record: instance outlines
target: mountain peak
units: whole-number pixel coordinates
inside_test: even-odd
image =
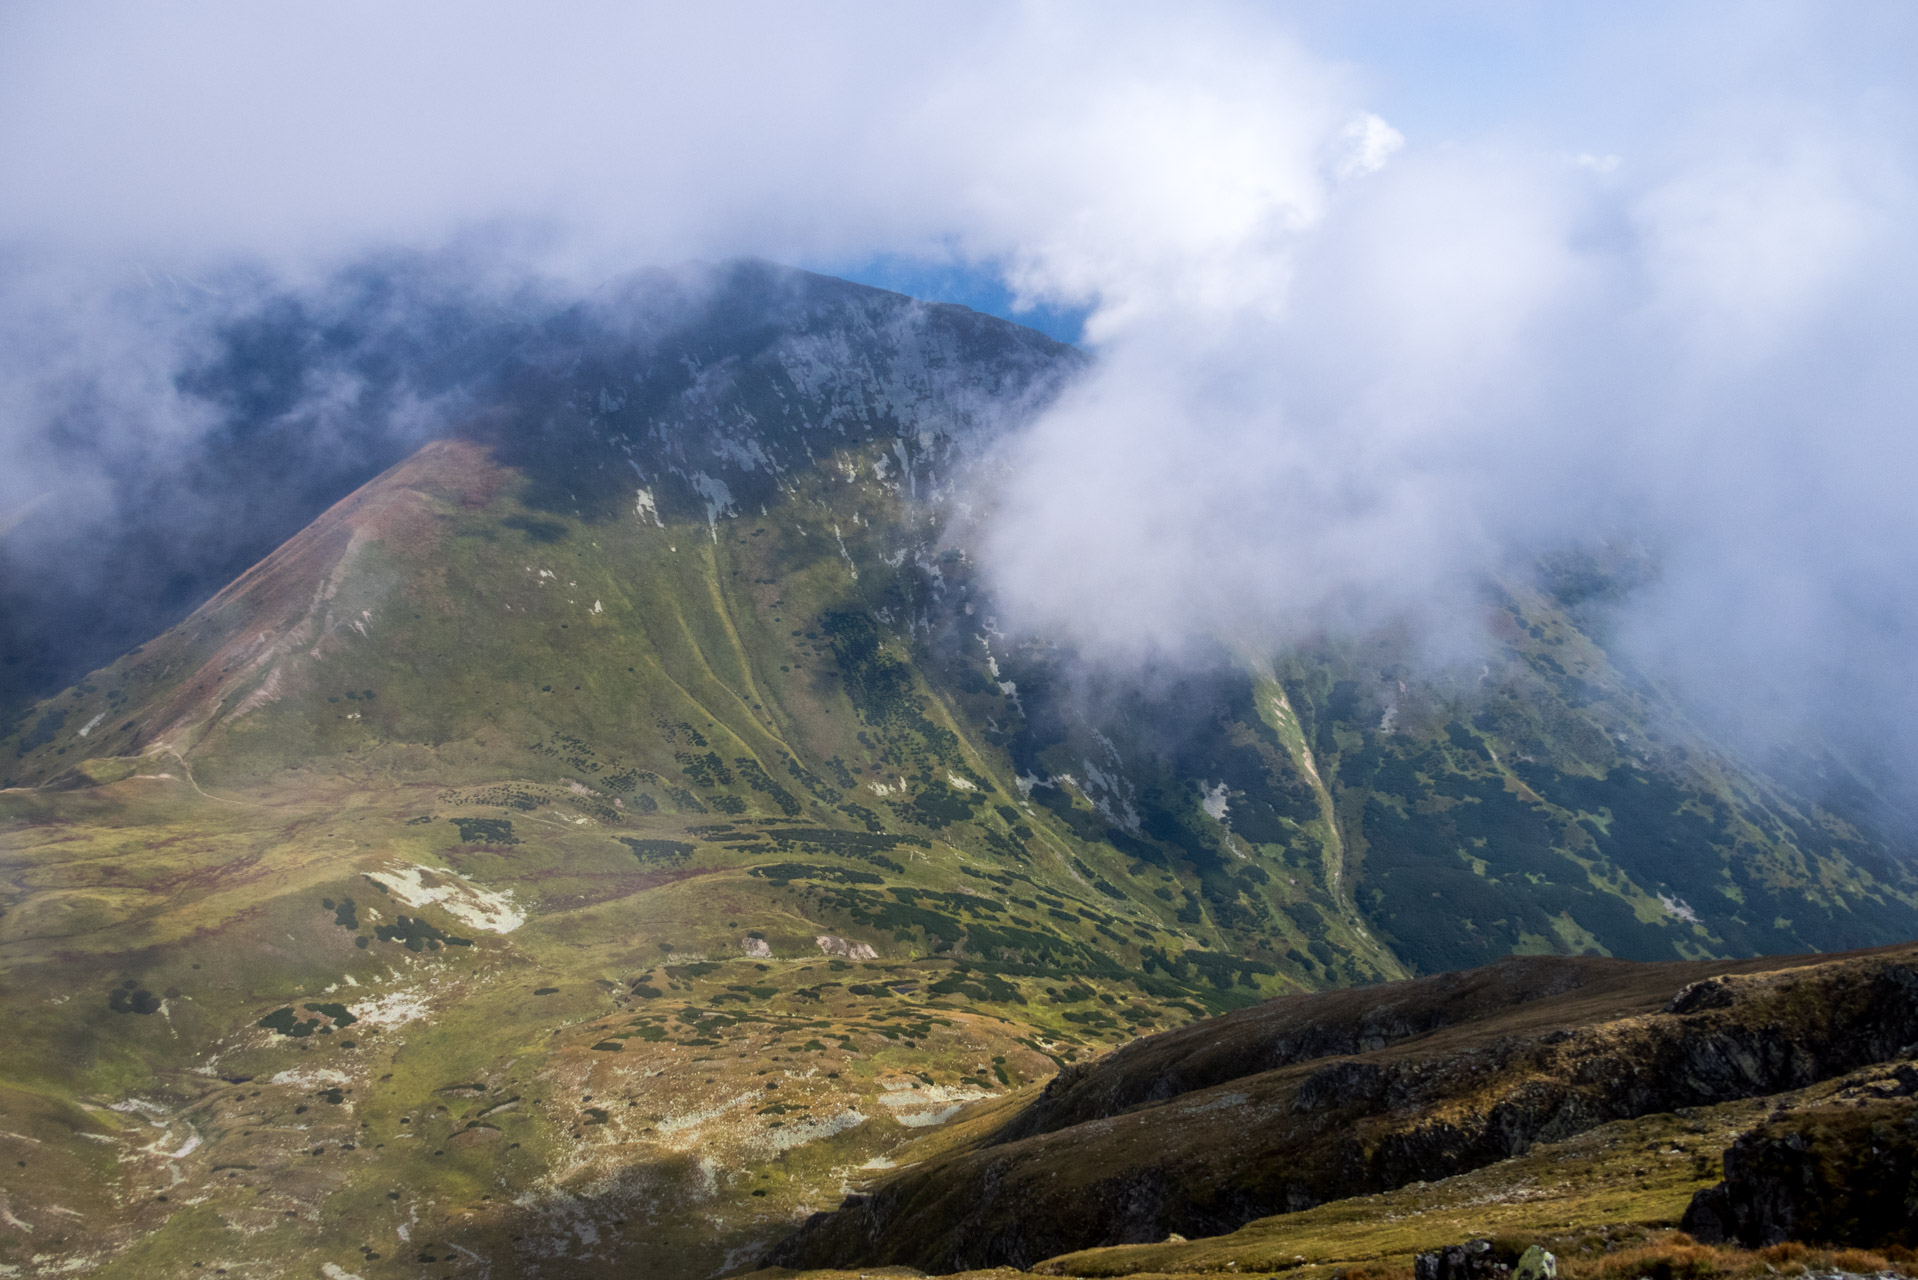
[[[35,707],[3,744],[0,1011],[45,1092],[0,1118],[63,1152],[84,1131],[127,1155],[110,1178],[75,1162],[11,1205],[48,1256],[79,1256],[55,1208],[86,1213],[122,1252],[166,1245],[199,1257],[331,1261],[331,1221],[394,1221],[389,1189],[405,1188],[408,1229],[528,1272],[553,1260],[690,1278],[755,1257],[863,1169],[882,1169],[928,1131],[960,1144],[1055,1074],[1142,1035],[1250,1006],[1359,1010],[1381,1028],[1428,996],[1596,982],[1631,957],[1675,963],[1900,938],[1918,915],[1911,877],[1843,821],[1693,736],[1652,745],[1663,708],[1550,593],[1515,585],[1487,597],[1500,647],[1466,680],[1418,668],[1399,637],[1354,637],[1142,673],[1089,667],[1046,637],[1004,635],[957,514],[964,468],[1060,393],[1084,357],[1016,325],[830,280],[750,264],[633,279],[524,332],[457,399],[449,430],[334,503],[174,627]],[[1005,1131],[1006,1149],[1051,1141],[1050,1123],[1136,1078],[1072,1073]],[[128,1108],[176,1129],[163,1170],[106,1119]],[[1118,1064],[1232,1039],[1264,1013],[1114,1057]],[[1557,953],[1381,995],[1372,984],[1517,954]],[[157,1195],[204,1196],[219,1215],[162,1214]],[[543,1189],[473,1208],[472,1186]]]

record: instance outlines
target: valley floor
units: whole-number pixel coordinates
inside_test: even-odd
[[[0,1275],[415,1276],[701,1276],[746,1264],[805,1217],[885,1169],[906,1140],[966,1131],[1121,1032],[1064,1021],[1095,989],[1053,1005],[1045,981],[970,976],[947,958],[886,957],[766,906],[765,857],[659,821],[622,844],[567,807],[457,822],[469,809],[429,786],[368,795],[302,783],[236,797],[198,786],[182,761],[150,756],[120,779],[78,789],[0,792],[0,1011],[9,1041],[0,1068]],[[1182,1022],[1203,1010],[1155,1005],[1135,1016]]]

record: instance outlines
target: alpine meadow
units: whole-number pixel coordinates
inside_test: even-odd
[[[486,9],[486,33],[452,8],[293,15],[22,6],[0,21],[0,161],[22,181],[0,237],[0,1277],[728,1277],[1285,1275],[1300,1280],[1754,1280],[1772,1275],[1918,1277],[1918,686],[1908,340],[1915,331],[1909,14],[1863,5],[1853,27],[1800,4],[1721,6],[1294,5],[950,7]],[[1608,89],[1629,65],[1647,85],[1635,106]]]

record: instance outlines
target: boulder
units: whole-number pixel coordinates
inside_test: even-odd
[[[1556,1280],[1557,1268],[1555,1256],[1541,1246],[1535,1244],[1527,1248],[1513,1271],[1513,1280]]]
[[[1778,1117],[1739,1138],[1724,1154],[1725,1181],[1695,1194],[1680,1224],[1685,1231],[1705,1243],[1733,1242],[1756,1248],[1787,1241],[1871,1248],[1918,1244],[1918,1110],[1910,1101],[1889,1099],[1850,1106],[1816,1107]]]
[[[1557,1265],[1555,1256],[1538,1245],[1531,1245],[1513,1264],[1509,1250],[1503,1252],[1486,1239],[1479,1239],[1415,1255],[1414,1280],[1556,1280]]]
[[[1512,1269],[1508,1264],[1499,1261],[1489,1240],[1479,1239],[1416,1255],[1414,1262],[1414,1280],[1510,1280]]]

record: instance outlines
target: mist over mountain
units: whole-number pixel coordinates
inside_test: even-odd
[[[436,389],[441,419],[398,413],[373,442],[407,455],[325,509],[183,617],[23,710],[0,738],[0,945],[17,1076],[0,1084],[0,1114],[44,1154],[38,1179],[8,1200],[40,1257],[134,1275],[156,1251],[269,1267],[354,1264],[347,1223],[364,1260],[468,1254],[504,1273],[703,1275],[757,1261],[806,1216],[970,1103],[995,1104],[1131,1038],[1275,998],[1457,970],[1519,954],[1680,961],[1894,944],[1918,923],[1918,883],[1896,840],[1858,816],[1864,781],[1820,757],[1849,805],[1716,743],[1660,685],[1613,661],[1591,603],[1633,582],[1634,558],[1562,555],[1543,570],[1480,580],[1476,664],[1435,660],[1429,634],[1408,623],[1250,640],[1244,631],[1133,662],[1010,622],[979,540],[1009,456],[1098,370],[1079,350],[1000,319],[760,261],[640,272],[535,315],[487,310],[416,377],[360,375],[375,407]],[[299,406],[308,377],[250,378],[242,357],[201,376],[213,403]],[[260,490],[288,508],[341,476],[315,468],[318,483]],[[474,1184],[514,1193],[449,1213]],[[270,532],[265,520],[227,526],[233,547]],[[116,1160],[93,1171],[73,1133]]]
[[[422,11],[363,32],[359,91],[340,101],[304,50],[346,38],[302,19],[253,16],[213,28],[143,19],[107,34],[76,18],[16,14],[0,153],[21,180],[0,232],[11,246],[4,508],[58,507],[7,537],[9,662],[48,689],[77,670],[35,620],[63,616],[94,657],[135,638],[156,580],[174,616],[335,496],[432,432],[512,329],[639,265],[755,254],[854,277],[922,260],[928,281],[978,276],[1014,303],[1081,308],[1095,372],[1010,451],[982,546],[1009,617],[1125,664],[1240,632],[1286,636],[1414,618],[1441,658],[1471,655],[1479,580],[1568,546],[1644,545],[1660,572],[1620,608],[1615,643],[1755,755],[1814,741],[1843,753],[1897,809],[1910,807],[1913,623],[1892,584],[1918,569],[1908,502],[1913,166],[1910,96],[1895,68],[1914,37],[1907,14],[1875,6],[1842,23],[1809,6],[1773,4],[1732,32],[1706,6],[1645,8],[1594,29],[1568,11],[1554,27],[1445,10],[1412,26],[1472,57],[1410,64],[1363,13],[1211,6],[1184,18],[1009,7],[969,26],[937,11],[881,24],[843,11],[810,26],[718,8],[700,17],[610,13],[448,34]],[[257,534],[225,475],[270,436],[287,464]],[[1475,65],[1506,75],[1505,99],[1462,94]],[[563,64],[575,71],[559,98],[536,89]],[[55,162],[76,149],[111,161],[80,169]],[[1670,50],[1710,46],[1710,73]],[[292,146],[241,125],[274,118]],[[414,56],[450,37],[466,57]]]
[[[1520,1235],[1570,1253],[1566,1280],[1757,1275],[1755,1258],[1633,1261],[1704,1195],[1721,1233],[1763,1188],[1754,1156],[1909,1119],[1918,1033],[1918,603],[1914,341],[1918,336],[1918,19],[1898,5],[1401,5],[704,6],[107,10],[14,6],[0,22],[0,835],[0,1169],[0,1272],[719,1277],[767,1266],[1023,1266],[1074,1276],[1298,1271],[1298,1280],[1405,1280],[1414,1253],[1510,1228],[1477,1254],[1512,1266]]]
[[[357,262],[299,290],[259,270],[234,269],[191,279],[147,272],[68,275],[14,261],[6,286],[8,465],[0,485],[0,710],[8,716],[170,625],[346,493],[456,422],[527,328],[561,304],[523,273],[497,282],[491,262],[390,253]]]

